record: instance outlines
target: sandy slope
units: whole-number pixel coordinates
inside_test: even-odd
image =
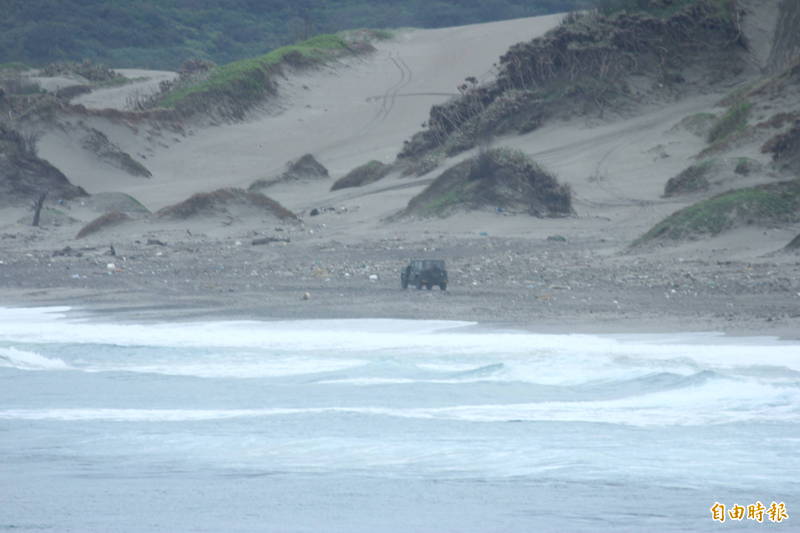
[[[173,135],[160,138],[146,146],[131,138],[126,128],[107,124],[96,125],[131,154],[150,154],[144,162],[155,176],[148,181],[133,179],[97,165],[81,156],[69,135],[55,132],[43,137],[40,149],[43,156],[58,166],[76,183],[93,192],[124,190],[154,209],[179,200],[196,191],[228,185],[246,185],[258,178],[278,173],[288,160],[310,151],[337,176],[370,159],[392,160],[405,139],[417,131],[427,116],[430,106],[455,94],[466,76],[485,77],[490,73],[494,62],[513,43],[537,36],[557,23],[561,16],[549,16],[446,29],[402,31],[394,40],[378,44],[378,52],[369,57],[348,61],[317,71],[294,76],[282,84],[280,101],[272,106],[272,111],[246,123],[197,130],[189,139]],[[119,107],[125,104],[124,93],[141,90],[137,84],[126,87],[95,92],[83,101],[93,105],[99,102]]]

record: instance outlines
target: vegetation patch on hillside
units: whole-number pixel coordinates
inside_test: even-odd
[[[546,171],[520,151],[502,148],[488,150],[456,165],[444,172],[420,194],[411,199],[402,215],[433,216],[446,216],[458,210],[470,210],[489,209],[528,214],[539,217],[565,216],[572,213],[570,187],[558,183],[555,177]]]
[[[761,170],[761,164],[757,161],[753,159],[745,157],[741,157],[736,159],[736,163],[734,169],[734,173],[743,176],[747,176],[754,172]]]
[[[87,224],[82,228],[76,236],[76,239],[80,239],[109,228],[117,226],[133,219],[126,214],[118,211],[113,211],[100,216]]]
[[[683,194],[705,191],[709,189],[710,185],[707,175],[714,164],[714,160],[707,160],[695,165],[690,166],[674,177],[669,179],[665,186],[664,196],[668,197]]]
[[[680,240],[693,239],[703,236],[713,236],[736,227],[747,225],[770,226],[800,222],[800,179],[730,191],[700,202],[674,213],[658,224],[636,241],[634,246],[657,240]]]
[[[413,159],[405,160],[400,167],[402,169],[401,174],[403,176],[409,176],[413,175],[418,177],[426,174],[438,168],[444,158],[444,154],[437,152],[431,152],[421,157]]]
[[[391,171],[393,167],[376,160],[372,160],[352,170],[347,174],[335,182],[331,188],[332,191],[345,188],[354,187],[360,187],[378,181],[388,175]]]
[[[790,251],[800,251],[800,234],[799,234],[791,241],[786,245],[785,250]]]
[[[128,79],[102,64],[95,63],[89,60],[85,60],[81,62],[57,62],[49,64],[41,69],[41,75],[46,77],[65,76],[79,76],[91,82],[95,82],[110,85],[127,83]]]
[[[0,72],[5,71],[16,72],[20,72],[25,71],[30,69],[30,67],[24,63],[20,62],[14,62],[10,62],[0,63]]]
[[[775,136],[768,141],[762,148],[762,153],[772,153],[774,162],[780,169],[800,174],[800,120],[797,120],[789,131]]]
[[[197,217],[209,218],[216,216],[229,216],[239,209],[252,210],[274,217],[282,221],[297,221],[296,215],[274,200],[260,193],[236,188],[224,188],[212,192],[195,194],[183,202],[163,208],[156,213],[156,217],[169,219],[184,220]]]
[[[739,30],[729,11],[734,7],[723,0],[697,0],[669,3],[658,0],[644,0],[636,2],[637,10],[611,9],[607,11],[568,15],[560,26],[541,37],[514,45],[499,59],[497,80],[480,86],[475,78],[468,78],[460,88],[461,95],[444,104],[433,106],[424,130],[414,135],[399,154],[400,158],[418,158],[431,151],[444,149],[449,155],[473,147],[486,137],[507,132],[523,133],[535,129],[550,117],[592,112],[638,101],[649,94],[674,93],[697,84],[705,86],[736,75],[741,71],[740,51],[745,50]]]
[[[683,118],[671,130],[685,130],[699,137],[707,138],[709,132],[714,123],[716,122],[717,116],[712,113],[703,112],[699,113],[696,113]]]
[[[83,148],[95,154],[100,160],[133,176],[147,178],[152,177],[152,173],[142,164],[134,159],[127,153],[121,150],[117,145],[110,141],[106,135],[97,129],[89,128],[87,134],[82,140],[82,144]]]
[[[47,193],[49,199],[69,199],[88,195],[82,188],[72,185],[64,174],[48,162],[38,157],[36,146],[37,138],[32,135],[25,135],[0,123],[0,204],[10,203],[37,198],[41,193]]]
[[[212,68],[199,79],[191,77],[173,85],[165,85],[166,90],[153,101],[153,105],[177,110],[184,115],[191,115],[200,112],[218,112],[228,117],[241,119],[246,111],[277,90],[275,75],[281,72],[283,67],[309,67],[348,53],[362,53],[373,49],[365,41],[349,42],[338,35],[320,35],[297,44],[279,48],[259,57],[241,60]]]
[[[329,178],[329,171],[311,154],[306,154],[298,159],[287,163],[286,169],[280,176],[273,178],[264,178],[254,181],[248,188],[249,191],[259,191],[281,183],[296,181],[312,181]]]
[[[118,192],[105,192],[91,195],[88,199],[84,200],[82,204],[91,209],[98,212],[104,213],[116,211],[135,217],[143,217],[151,214],[149,210],[135,198],[127,194]]]
[[[723,142],[733,134],[741,131],[745,129],[747,125],[747,121],[752,108],[752,103],[745,101],[739,101],[730,106],[726,113],[716,120],[709,131],[707,139],[710,144]]]
[[[41,87],[38,82],[31,80],[28,76],[24,75],[17,71],[13,70],[0,71],[0,102],[7,97],[21,96],[40,95],[45,93]]]

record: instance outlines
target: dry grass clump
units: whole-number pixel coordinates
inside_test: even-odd
[[[674,213],[659,223],[635,242],[634,246],[656,240],[678,240],[695,239],[701,236],[713,236],[736,227],[747,225],[769,227],[800,222],[800,180],[796,179],[788,181],[729,191],[700,202]]]
[[[113,211],[100,216],[87,224],[78,232],[76,239],[80,239],[105,229],[117,226],[125,222],[132,220],[128,215],[117,211]]]
[[[24,134],[0,123],[0,205],[18,205],[21,200],[26,201],[37,198],[42,192],[47,192],[49,198],[69,199],[88,195],[82,188],[72,185],[64,174],[48,162],[38,157],[36,148],[37,136],[30,133]]]
[[[800,120],[797,120],[789,131],[775,136],[766,142],[761,149],[763,153],[773,153],[773,159],[777,165],[783,169],[800,173]]]
[[[500,148],[490,149],[447,170],[420,194],[412,198],[403,214],[427,216],[446,216],[456,210],[466,210],[491,209],[516,213],[524,213],[539,217],[552,217],[572,214],[571,191],[567,185],[559,184],[555,177],[518,150]]]
[[[101,64],[97,64],[87,59],[81,62],[58,62],[47,65],[42,69],[42,75],[51,77],[54,76],[63,76],[78,75],[92,82],[108,82],[126,79],[112,69]]]
[[[479,144],[482,136],[509,132],[524,133],[535,129],[551,117],[603,111],[642,98],[641,89],[633,89],[642,78],[650,80],[648,92],[657,98],[662,91],[680,91],[697,83],[708,83],[707,78],[722,80],[736,75],[744,64],[737,52],[741,50],[741,33],[731,15],[732,9],[718,0],[673,1],[671,8],[601,13],[573,14],[565,18],[561,25],[541,37],[514,45],[499,59],[497,80],[481,86],[473,77],[460,87],[461,95],[443,104],[433,106],[424,130],[414,135],[399,154],[399,158],[417,158],[431,151],[443,148],[449,156]]]
[[[327,168],[322,165],[312,154],[306,154],[296,160],[290,161],[287,165],[286,169],[279,177],[257,179],[247,189],[251,191],[259,191],[281,183],[306,180],[328,179],[330,177]]]
[[[120,169],[133,176],[147,178],[152,177],[152,173],[142,164],[134,159],[127,153],[121,150],[115,143],[111,142],[103,132],[93,128],[89,128],[89,133],[82,139],[82,146],[86,149],[96,154],[98,158],[106,162],[115,167]]]
[[[734,133],[741,131],[747,126],[747,120],[750,114],[752,108],[752,104],[746,101],[739,101],[731,106],[725,114],[716,121],[709,131],[707,139],[710,144],[721,142],[728,138]]]
[[[161,93],[144,105],[172,108],[184,117],[203,112],[217,113],[225,118],[242,120],[247,112],[267,97],[277,93],[277,79],[285,67],[304,68],[322,64],[343,55],[365,53],[375,49],[366,42],[349,42],[340,35],[325,34],[316,36],[303,42],[279,48],[261,56],[237,61],[225,65],[212,67],[203,71],[202,76],[190,76],[178,83],[166,84]]]
[[[664,196],[669,197],[681,194],[691,193],[709,190],[710,184],[707,175],[714,164],[714,160],[707,160],[698,164],[690,166],[674,177],[669,179],[665,186]]]
[[[331,191],[346,188],[363,186],[378,181],[388,175],[393,167],[376,160],[372,160],[352,170],[346,175],[335,182],[331,188]]]
[[[252,208],[269,213],[280,220],[297,220],[297,216],[277,202],[259,192],[247,191],[237,188],[224,188],[212,192],[195,194],[186,200],[177,204],[163,208],[156,213],[156,217],[183,220],[195,217],[208,217],[228,213],[229,208],[239,207]]]

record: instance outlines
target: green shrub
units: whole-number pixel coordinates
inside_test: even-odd
[[[717,117],[714,113],[710,113],[700,112],[683,118],[673,129],[684,129],[700,137],[707,137],[710,129],[716,121]]]
[[[697,2],[699,0],[674,0],[667,2],[655,2],[652,0],[600,0],[597,5],[601,12],[608,15],[625,11],[631,13],[637,12],[646,13],[654,16],[663,17],[671,16],[687,5]],[[716,8],[719,17],[729,20],[735,8],[735,4],[733,0],[705,0]]]
[[[280,48],[259,57],[237,61],[213,69],[207,78],[197,83],[171,91],[164,95],[159,104],[164,107],[188,111],[193,101],[206,98],[227,99],[245,105],[254,103],[268,93],[274,90],[270,77],[271,71],[283,62],[296,65],[317,63],[329,58],[332,52],[345,50],[349,47],[342,38],[336,35],[319,35],[301,43]]]
[[[743,130],[747,125],[747,121],[752,108],[752,104],[746,101],[741,101],[732,105],[725,114],[716,121],[709,132],[707,141],[711,144],[723,141],[734,133]]]
[[[380,180],[390,173],[392,169],[392,165],[387,165],[377,160],[373,160],[352,170],[346,175],[335,182],[331,188],[332,191],[344,188],[363,186]]]
[[[436,169],[440,165],[443,155],[437,152],[430,152],[419,158],[411,160],[407,166],[402,171],[402,176],[408,176],[413,175],[418,176],[422,176]]]
[[[79,63],[77,62],[57,62],[46,65],[42,70],[42,75],[47,76],[62,76],[78,75],[92,82],[112,82],[125,83],[126,79],[112,69],[101,64],[96,64],[89,60],[85,60]]]
[[[634,246],[657,239],[678,239],[691,238],[701,235],[715,235],[738,226],[752,224],[763,226],[781,223],[795,223],[800,221],[800,180],[789,181],[730,191],[700,202],[672,214],[634,242]]]
[[[19,62],[9,62],[7,63],[0,63],[0,71],[9,71],[18,72],[28,70],[30,67],[23,63]]]
[[[721,19],[719,14],[730,7],[729,0],[609,0],[605,6],[611,15],[594,12],[587,15],[565,17],[562,23],[542,36],[511,46],[496,65],[498,71],[494,80],[462,88],[459,96],[432,107],[423,130],[412,136],[398,155],[399,159],[416,158],[431,150],[443,150],[448,155],[453,155],[479,144],[479,137],[488,133],[496,136],[512,131],[524,133],[535,129],[553,117],[565,118],[598,112],[601,118],[606,110],[627,106],[636,91],[641,79],[648,78],[664,82],[643,91],[656,96],[664,90],[664,84],[708,83],[708,70],[712,64],[724,66],[724,71],[713,71],[714,78],[721,81],[731,77],[742,68],[742,60],[734,54],[736,48],[731,44],[741,38],[741,31],[730,16]],[[646,14],[612,14],[629,8]],[[664,14],[663,20],[652,15]]]
[[[215,215],[228,213],[228,207],[249,207],[254,208],[262,212],[271,214],[283,221],[292,221],[297,220],[296,215],[274,200],[261,193],[237,188],[224,188],[206,193],[197,193],[182,202],[162,208],[155,215],[160,218],[183,220],[195,217],[210,217]]]
[[[714,160],[707,160],[689,167],[676,176],[668,180],[665,186],[665,190],[664,195],[668,197],[684,193],[689,193],[708,190],[710,185],[705,175],[710,171],[714,164]]]
[[[0,89],[11,95],[29,95],[40,94],[45,92],[38,83],[23,75],[14,72],[12,75],[0,76]]]
[[[758,162],[751,159],[744,157],[740,157],[742,158],[738,158],[737,163],[734,169],[734,173],[741,175],[746,176],[755,170],[758,166]]]
[[[381,40],[390,40],[394,38],[394,34],[392,31],[381,29],[376,30],[372,30],[372,34],[376,39]]]
[[[445,216],[455,209],[472,210],[490,208],[542,217],[567,215],[572,213],[571,192],[568,186],[559,184],[555,177],[541,167],[522,151],[503,148],[488,149],[448,169],[420,194],[411,199],[404,213],[426,216]]]

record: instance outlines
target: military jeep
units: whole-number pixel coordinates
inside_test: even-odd
[[[401,285],[403,289],[407,289],[409,285],[415,286],[418,290],[424,287],[429,290],[434,286],[438,285],[442,291],[446,290],[448,281],[448,276],[445,267],[445,262],[442,260],[418,259],[413,259],[401,272]]]

